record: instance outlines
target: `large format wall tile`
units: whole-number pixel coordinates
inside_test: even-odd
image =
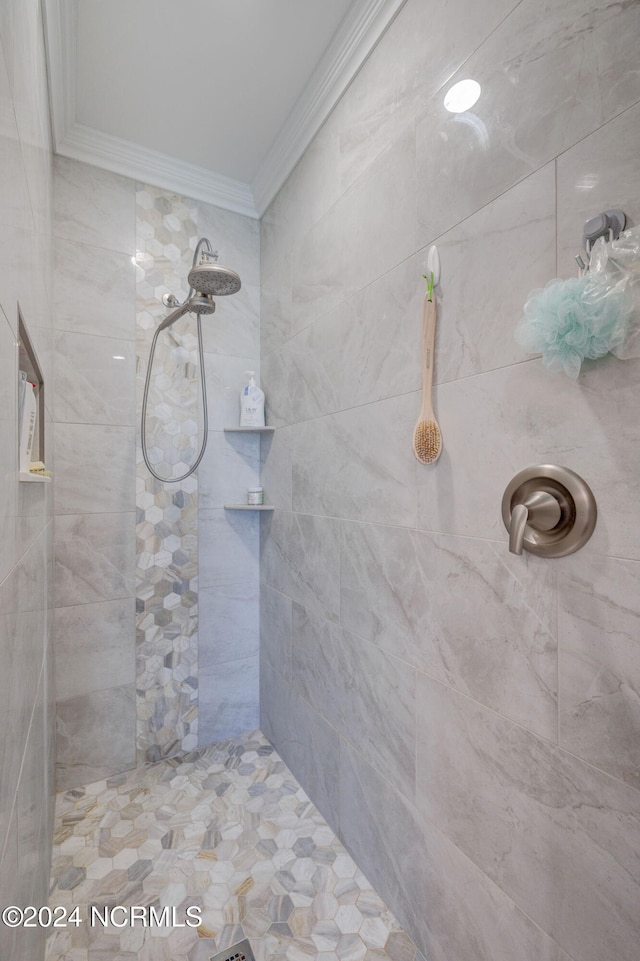
[[[135,667],[134,648],[131,641],[134,630],[134,608],[133,597],[68,607],[58,608],[54,615],[55,673],[56,695],[59,700],[81,695],[89,694],[93,691],[135,683]]]
[[[261,459],[260,470],[261,483],[264,489],[264,502],[281,509],[290,511],[292,507],[292,450],[293,430],[288,428],[280,428],[272,434],[263,435],[261,439],[260,455]]]
[[[297,164],[261,219],[261,247],[260,251],[262,283],[274,274],[297,246],[300,241],[323,216],[338,198],[340,190],[339,179],[339,134],[332,114],[326,121]]]
[[[15,345],[15,335],[6,321],[4,314],[0,310],[0,442],[3,453],[0,469],[0,535],[3,546],[0,556],[0,582],[7,576],[15,562],[16,544],[16,515],[17,511],[16,496],[16,476],[18,468],[18,445],[16,389],[17,379],[17,359]]]
[[[42,824],[49,798],[43,793],[42,762],[46,749],[45,739],[49,737],[41,722],[44,711],[44,688],[41,662],[33,700],[33,709],[21,774],[16,803],[18,819],[18,857],[21,868],[29,879],[37,878],[39,855],[38,846],[41,839]],[[37,884],[42,885],[39,878]]]
[[[517,4],[517,0],[486,0],[452,4],[444,0],[426,5],[420,0],[409,0],[391,25],[384,39],[372,53],[350,86],[348,96],[341,101],[340,162],[341,184],[343,188],[354,182],[398,135],[409,116],[415,116],[428,101],[493,31],[500,22]]]
[[[320,318],[264,360],[264,377],[269,379],[271,404],[275,412],[277,423],[296,422],[395,396],[421,387],[419,356],[422,333],[422,274],[426,268],[426,253],[410,258]]]
[[[0,161],[2,172],[0,191],[0,518],[0,655],[2,666],[0,693],[0,900],[5,904],[46,904],[50,862],[53,786],[48,778],[52,732],[46,687],[51,671],[51,622],[52,484],[22,483],[18,481],[18,312],[26,324],[47,384],[45,419],[48,466],[53,464],[50,422],[52,403],[51,327],[52,323],[51,163],[48,95],[41,5],[35,0],[5,0],[0,13]],[[0,956],[19,961],[43,958],[45,929],[13,930],[1,925]]]
[[[135,505],[135,491],[132,483],[135,461],[134,428],[93,424],[73,424],[57,423],[54,430],[54,439],[57,472],[54,499],[56,515],[70,514],[119,512],[133,510]]]
[[[546,737],[557,738],[557,647],[555,635],[555,576],[553,570],[534,557],[516,558],[492,542],[361,524],[345,523],[341,561],[341,624],[425,672]]]
[[[390,906],[402,924],[412,931],[425,957],[438,961],[487,958],[493,961],[557,961],[556,945],[448,839],[410,804],[398,786],[391,785],[349,745],[342,744],[340,756],[340,826],[346,845],[361,868]]]
[[[202,319],[203,344],[206,352],[224,355],[228,357],[244,357],[256,351],[256,345],[259,341],[260,307],[259,309],[260,291],[258,286],[245,283],[243,277],[241,290],[232,296],[219,297],[216,302],[216,309],[214,315],[204,315]],[[237,270],[231,262],[224,265]]]
[[[200,511],[199,526],[199,584],[201,588],[211,588],[219,591],[221,595],[247,600],[257,596],[258,588],[258,565],[259,515],[253,512],[239,512],[219,510]]]
[[[244,659],[229,661],[214,666],[210,669],[200,665],[199,672],[199,715],[198,736],[200,745],[205,745],[253,730],[259,725],[258,705],[259,665],[257,655]]]
[[[559,732],[561,746],[640,790],[640,564],[601,556],[582,555],[565,571],[559,574]]]
[[[131,426],[136,423],[135,392],[135,353],[133,344],[128,340],[57,331],[54,338],[54,348],[56,352],[55,403],[55,418],[58,423]]]
[[[389,145],[359,180],[304,237],[295,249],[292,262],[293,320],[295,329],[299,330],[409,256],[415,249],[415,208],[412,200],[415,178],[414,133],[411,124],[400,139]],[[371,204],[371,196],[375,196],[376,204]],[[404,189],[397,190],[400,182]]]
[[[55,236],[67,240],[134,255],[136,248],[134,200],[135,196],[135,186],[132,180],[86,164],[58,156],[54,160],[55,171],[54,210]]]
[[[56,329],[116,338],[133,341],[135,337],[135,312],[134,308],[135,268],[128,253],[89,246],[83,243],[57,238],[54,245],[55,280],[54,293],[54,324]]]
[[[257,588],[251,596],[228,596],[216,588],[203,588],[199,590],[199,603],[198,661],[200,671],[207,670],[214,672],[216,665],[229,661],[244,659],[258,654],[259,646],[259,600]],[[251,570],[251,577],[255,578],[257,572]]]
[[[438,300],[438,319],[434,378],[441,383],[513,364],[522,359],[522,351],[512,334],[531,290],[544,285],[555,276],[555,165],[548,164],[543,168],[439,238],[437,243],[442,267],[442,280]],[[519,269],[524,262],[526,270]]]
[[[263,357],[284,343],[292,334],[292,294],[291,271],[291,258],[288,254],[267,276],[263,275],[260,290],[260,330],[261,352]],[[263,220],[263,231],[266,230]]]
[[[199,505],[201,510],[221,508],[226,504],[245,504],[247,497],[247,488],[260,482],[260,435],[224,432],[220,431],[209,431],[207,448],[199,470]]]
[[[260,654],[262,662],[281,675],[286,681],[291,681],[292,675],[292,602],[290,598],[267,585],[263,583],[260,598]]]
[[[48,524],[52,532],[51,510],[53,501],[52,484],[43,485],[32,483],[20,483],[18,487],[16,527],[16,542],[19,546],[19,552],[27,552]],[[47,463],[53,463],[53,458],[47,453]]]
[[[421,675],[418,685],[419,721],[417,791],[419,809],[463,851],[572,956],[593,961],[609,956],[631,961],[637,956],[640,886],[640,792],[613,779],[435,681]],[[581,897],[574,896],[578,879]]]
[[[558,263],[560,276],[572,276],[575,271],[574,255],[582,251],[582,236],[584,223],[602,210],[621,207],[629,219],[627,226],[637,225],[640,218],[640,200],[637,189],[637,151],[640,140],[640,105],[636,104],[561,155],[557,162],[558,198]]]
[[[218,431],[239,426],[240,413],[240,395],[243,388],[248,383],[247,370],[256,371],[256,383],[260,383],[259,375],[260,369],[259,361],[251,357],[231,357],[213,353],[205,353],[205,365],[209,423],[209,430]],[[265,398],[265,410],[269,399]]]
[[[291,373],[287,364],[289,353],[288,343],[261,358],[261,370],[262,382],[268,386],[265,392],[265,420],[271,426],[278,428],[294,423],[296,419],[294,412],[295,397],[291,393],[289,388]]]
[[[416,490],[417,464],[412,449],[413,430],[420,410],[420,402],[416,393],[390,399],[296,425],[293,435],[293,510],[413,527],[416,522]]]
[[[16,227],[3,225],[0,235],[0,263],[4,266],[0,273],[0,304],[11,329],[17,333],[18,325],[18,313],[17,306],[19,303],[30,330],[34,314],[32,294],[29,289],[30,275],[27,265],[29,261],[31,237],[30,232]]]
[[[134,539],[135,515],[131,512],[116,514],[63,515],[56,517],[54,531],[55,553],[55,594],[57,607],[90,603],[100,601],[133,596],[135,587],[134,566],[135,562]]]
[[[135,720],[136,706],[135,683],[123,686],[97,691],[58,702],[57,717],[57,784],[60,791],[101,779],[132,768],[135,764]]]
[[[0,133],[0,160],[4,174],[0,188],[0,223],[25,228],[29,227],[30,215],[28,188],[25,169],[22,161],[19,136],[14,112],[4,49],[0,45],[0,105],[2,112],[2,127]],[[6,35],[4,29],[1,34]]]
[[[265,519],[262,530],[261,545],[261,572],[265,583],[308,608],[315,610],[334,620],[338,620],[340,597],[339,574],[336,563],[340,550],[340,531],[338,522],[330,518],[276,511],[272,517]]]
[[[46,566],[47,532],[43,532],[41,536],[0,584],[0,635],[5,666],[1,682],[0,764],[2,771],[0,782],[0,852],[4,844],[25,753],[38,689],[47,637],[47,599]]]
[[[358,746],[363,755],[393,782],[402,783],[405,796],[413,797],[415,771],[414,762],[415,728],[415,672],[407,665],[317,614],[308,611],[299,604],[294,604],[292,622],[292,678],[298,693],[342,735]]]
[[[334,829],[338,829],[339,815],[338,803],[340,742],[336,730],[286,683],[279,673],[264,664],[261,668],[260,695],[260,727],[271,742],[280,744],[279,752],[287,765],[298,772],[297,778],[313,802]]]
[[[640,84],[633,70],[640,12],[636,3],[621,9],[616,2],[564,0],[561,4],[523,0],[450,80],[450,84],[469,76],[479,81],[483,94],[470,112],[452,115],[444,109],[442,90],[430,101],[417,127],[418,210],[421,242],[426,243],[477,210],[638,99]],[[580,68],[587,58],[592,67],[586,72]]]
[[[9,828],[12,808],[21,764],[24,732],[25,710],[21,686],[15,683],[19,653],[17,649],[18,636],[17,631],[18,613],[0,614],[0,630],[2,638],[2,653],[8,668],[0,675],[0,763],[3,773],[0,783],[0,855],[4,846]]]

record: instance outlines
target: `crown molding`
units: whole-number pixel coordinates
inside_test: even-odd
[[[51,127],[54,151],[58,153],[58,146],[75,120],[75,75],[77,24],[75,4],[68,0],[41,0],[41,5],[44,27]]]
[[[359,0],[349,11],[329,46],[326,50],[263,161],[251,185],[258,214],[262,215],[326,119],[404,4],[407,0]]]
[[[317,132],[406,0],[358,0],[350,10],[310,78],[295,106],[274,140],[251,185],[99,131],[75,121],[76,0],[41,0],[44,20],[53,148],[56,153],[147,183],[254,218],[262,215]]]
[[[141,182],[149,184],[253,218],[258,218],[250,186],[246,183],[229,178],[202,167],[188,163],[162,153],[101,132],[79,123],[74,123],[57,146],[57,152],[64,156],[98,166]]]

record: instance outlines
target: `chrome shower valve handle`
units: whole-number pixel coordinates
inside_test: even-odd
[[[560,557],[574,552],[584,545],[591,536],[595,527],[597,516],[596,502],[591,490],[582,478],[568,468],[551,465],[540,465],[525,470],[516,475],[506,489],[502,500],[502,515],[505,526],[509,532],[509,551],[521,555],[524,550],[542,557]]]
[[[557,499],[552,495],[544,491],[536,491],[527,497],[524,502],[516,505],[512,510],[509,531],[509,549],[512,554],[522,554],[523,550],[525,532],[527,525],[536,531],[550,531],[557,525],[561,518],[561,508]]]

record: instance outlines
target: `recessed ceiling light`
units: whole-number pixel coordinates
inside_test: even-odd
[[[454,84],[447,92],[444,99],[444,105],[447,110],[453,113],[461,113],[469,109],[476,103],[480,96],[481,90],[480,84],[476,81],[471,79],[465,79]]]

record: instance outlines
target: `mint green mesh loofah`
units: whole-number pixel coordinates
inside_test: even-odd
[[[597,359],[622,346],[628,333],[632,312],[632,305],[624,285],[608,286],[600,282],[593,282],[588,276],[565,280],[553,279],[542,289],[532,290],[524,308],[524,316],[518,324],[515,333],[516,341],[529,352],[542,354],[543,364],[553,371],[563,371],[573,380],[578,379],[583,358]]]

